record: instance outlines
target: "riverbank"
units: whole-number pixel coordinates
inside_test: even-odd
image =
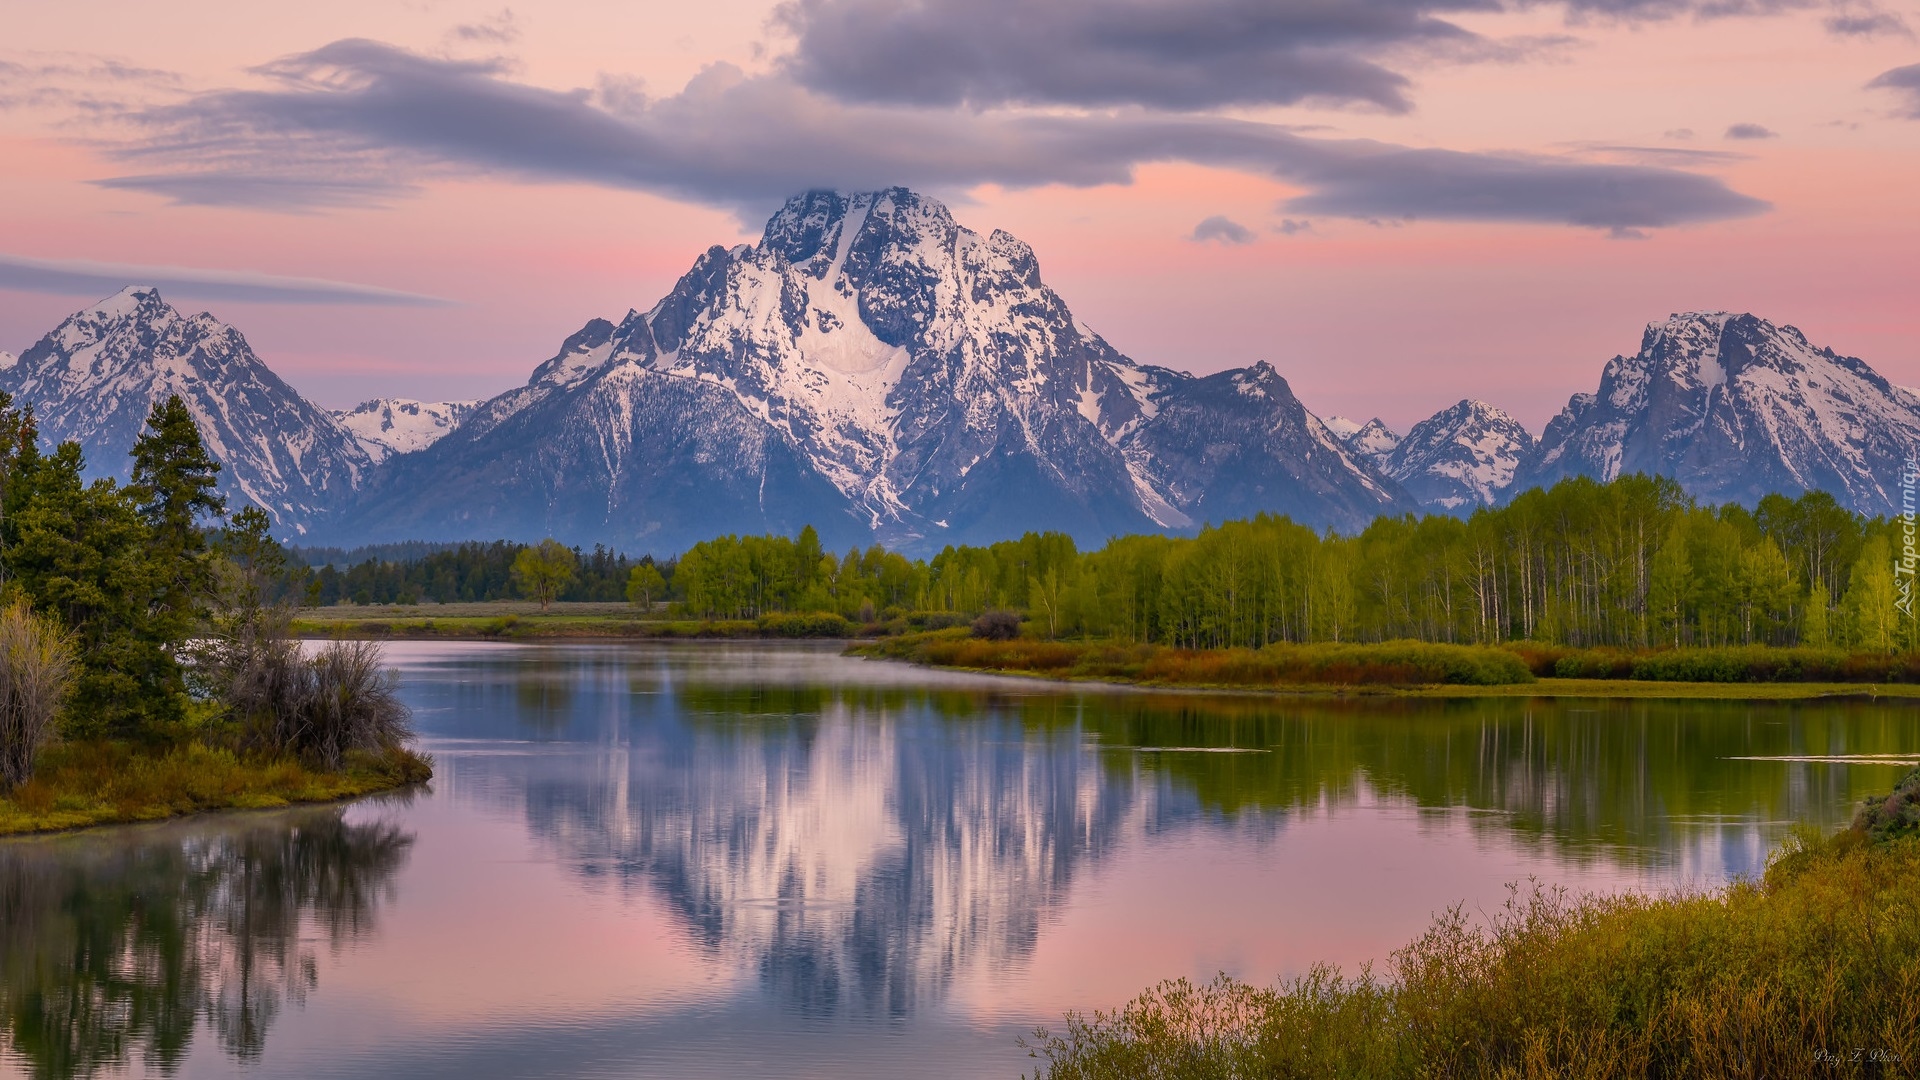
[[[1038,1033],[1028,1047],[1041,1063],[1036,1080],[1102,1080],[1141,1076],[1585,1077],[1910,1076],[1920,1058],[1920,770],[1913,771],[1886,797],[1867,800],[1852,827],[1828,838],[1803,830],[1771,859],[1763,877],[1704,893],[1570,897],[1552,890],[1516,888],[1504,910],[1471,917],[1458,908],[1437,916],[1423,936],[1393,954],[1382,975],[1317,966],[1303,977],[1267,989],[1223,976],[1205,987],[1181,980],[1163,983],[1115,1012],[1069,1016],[1063,1031]]]
[[[873,635],[894,629],[883,624],[863,625],[830,613],[776,614],[749,620],[673,619],[658,611],[644,612],[627,603],[555,603],[545,612],[535,603],[484,602],[404,605],[342,605],[298,610],[290,628],[295,635],[308,638],[363,638],[417,640],[592,640],[596,639],[687,640],[839,639]]]
[[[949,670],[969,671],[1081,684],[1260,694],[1429,697],[1553,697],[1752,700],[1789,700],[1827,698],[1920,698],[1920,684],[1905,682],[1818,680],[1715,681],[1536,675],[1534,671],[1570,667],[1599,672],[1612,672],[1619,666],[1591,663],[1591,655],[1575,650],[1443,645],[1408,642],[1376,644],[1273,646],[1260,650],[1185,650],[1153,645],[1098,642],[988,641],[950,630],[897,636],[850,646],[852,654]],[[1686,670],[1684,665],[1664,664],[1661,671]]]
[[[160,753],[146,751],[121,742],[62,743],[44,751],[32,779],[0,798],[0,836],[149,821],[220,810],[261,809],[341,800],[395,789],[431,779],[431,759],[403,747],[380,755],[352,753],[340,772],[313,771],[294,759],[254,759],[196,742]]]

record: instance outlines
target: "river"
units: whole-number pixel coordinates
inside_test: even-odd
[[[1380,965],[1446,908],[1496,912],[1515,884],[1586,891],[1700,889],[1756,873],[1795,821],[1834,827],[1920,753],[1920,707],[1900,701],[1790,703],[1252,698],[1106,690],[936,672],[849,658],[818,645],[394,643],[387,648],[438,776],[427,788],[356,802],[0,842],[0,1075],[233,1077],[1015,1077],[1032,1068],[1017,1039],[1073,1009],[1112,1008],[1161,978],[1231,973],[1265,983],[1320,962]]]

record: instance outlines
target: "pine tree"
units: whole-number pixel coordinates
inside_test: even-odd
[[[213,570],[208,557],[208,539],[202,523],[224,513],[224,500],[216,491],[220,466],[207,451],[191,415],[178,395],[170,395],[166,401],[154,404],[145,431],[132,447],[132,483],[127,488],[153,535],[152,555],[163,562],[164,582],[158,604],[164,616],[164,632],[172,641],[186,638],[213,587]]]

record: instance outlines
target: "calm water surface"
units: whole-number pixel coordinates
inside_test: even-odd
[[[328,1077],[1016,1077],[1030,1064],[1014,1040],[1072,1008],[1112,1007],[1162,977],[1229,972],[1264,982],[1315,963],[1379,961],[1449,905],[1492,911],[1525,878],[1582,890],[1696,888],[1757,871],[1794,820],[1836,825],[1864,793],[1888,787],[1901,767],[1859,757],[1920,755],[1920,711],[1901,703],[1308,702],[1078,691],[842,659],[833,647],[400,644],[389,648],[439,774],[429,790],[336,806],[0,843],[0,1074]]]

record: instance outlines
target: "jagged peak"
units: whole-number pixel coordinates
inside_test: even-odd
[[[167,309],[169,305],[165,302],[156,286],[144,285],[131,285],[108,297],[104,298],[75,316],[95,314],[113,318],[120,318]]]

